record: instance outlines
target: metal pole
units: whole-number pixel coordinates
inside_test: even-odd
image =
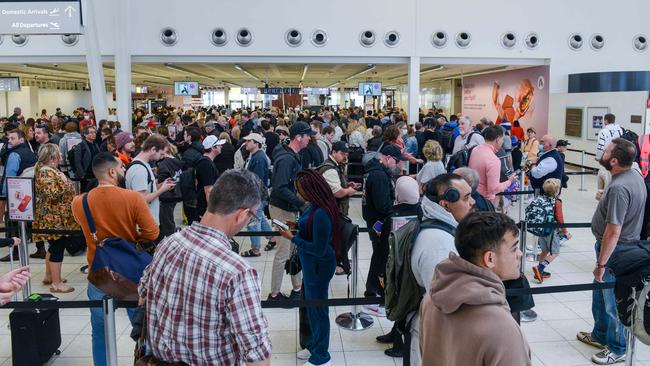
[[[519,221],[522,222],[523,218],[523,203],[525,196],[526,195],[520,195],[518,201],[519,217]],[[525,180],[525,173],[522,172],[520,176],[520,184],[521,190],[525,190],[524,184]]]
[[[26,221],[20,221],[20,231],[21,243],[19,246],[19,253],[20,263],[21,267],[29,266],[29,254],[27,246],[28,240],[26,226]],[[29,279],[25,285],[22,290],[23,299],[28,298],[31,294],[31,279]],[[13,248],[9,249],[13,251]]]
[[[581,152],[581,172],[584,173],[585,171],[585,166],[584,168],[585,161],[584,163],[585,157],[585,152],[583,149]],[[582,174],[580,180],[581,178],[581,182],[579,191],[586,191],[586,189],[584,189],[584,174]]]
[[[363,312],[358,311],[357,305],[353,305],[351,312],[340,314],[335,321],[341,328],[355,331],[364,330],[371,327],[373,325],[374,321],[371,316]],[[358,235],[352,250],[352,294],[353,298],[357,298],[358,278]]]
[[[522,273],[525,271],[526,253],[527,250],[526,245],[527,229],[527,225],[526,221],[522,220],[520,220],[521,224],[520,239],[520,243],[522,254],[520,266],[520,270]]]
[[[115,315],[114,298],[105,295],[102,300],[103,301],[104,323],[104,330],[106,353],[106,366],[118,366],[117,348],[116,337]]]
[[[635,365],[635,359],[636,351],[635,349],[636,339],[631,330],[632,329],[628,329],[627,349],[626,353],[625,366],[630,366]],[[638,308],[637,311],[639,310]]]

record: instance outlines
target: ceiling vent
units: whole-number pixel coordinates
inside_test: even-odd
[[[468,48],[471,42],[471,35],[467,32],[463,31],[458,33],[455,38],[456,44],[459,48]]]
[[[28,40],[29,39],[27,35],[19,34],[15,35],[11,35],[13,36],[11,38],[13,43],[17,46],[23,46],[27,44]]]
[[[302,34],[299,30],[295,29],[291,29],[286,32],[285,37],[286,42],[289,46],[296,47],[300,46],[303,42],[303,38]]]
[[[504,48],[508,49],[512,49],[516,44],[517,41],[515,33],[511,32],[507,32],[502,35],[501,40],[501,44]]]
[[[373,31],[369,30],[365,30],[360,33],[360,42],[362,46],[367,47],[372,47],[374,44],[376,40],[375,34]]]
[[[61,39],[64,45],[69,46],[73,46],[77,44],[79,40],[79,35],[73,34],[65,34],[61,36]]]
[[[446,32],[442,31],[438,31],[434,32],[432,36],[432,43],[435,47],[439,48],[443,48],[446,44],[448,39]]]
[[[568,41],[569,47],[573,50],[580,50],[583,45],[583,37],[578,33],[574,33],[569,37]]]
[[[311,39],[312,42],[315,46],[320,47],[324,46],[327,42],[327,33],[322,30],[318,29],[313,31]]]
[[[397,46],[400,40],[400,36],[398,32],[393,30],[386,33],[384,37],[384,44],[389,47],[393,47]]]
[[[246,28],[241,28],[237,33],[237,43],[241,46],[246,47],[250,45],[252,43],[253,39],[252,33]]]
[[[525,42],[527,48],[532,49],[536,49],[539,45],[540,40],[538,34],[534,32],[530,32],[526,37]]]
[[[603,36],[600,34],[594,34],[591,38],[590,44],[592,49],[598,51],[602,49],[605,45],[605,41]]]
[[[167,27],[162,30],[161,33],[160,38],[161,36],[161,42],[166,46],[172,46],[176,44],[178,40],[177,34],[175,30],[172,28]]]
[[[633,40],[633,46],[635,50],[640,51],[644,51],[647,49],[648,43],[647,37],[645,35],[639,34],[641,35],[636,35]],[[1,40],[0,38],[0,42],[1,44]]]
[[[228,41],[228,39],[226,31],[222,28],[216,28],[212,31],[211,36],[211,42],[216,46],[220,47],[226,45]]]

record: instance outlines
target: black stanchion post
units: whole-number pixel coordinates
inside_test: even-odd
[[[374,321],[371,316],[363,312],[358,311],[356,303],[352,308],[351,312],[340,314],[335,320],[339,327],[349,330],[357,331],[364,330],[371,327],[373,325]],[[357,297],[359,268],[358,251],[358,235],[352,250],[352,293],[353,299]]]
[[[520,271],[523,273],[525,270],[525,263],[527,254],[526,253],[527,250],[526,246],[527,228],[527,224],[525,220],[520,220],[520,243],[522,254],[520,266]]]
[[[114,299],[109,296],[104,296],[103,300],[104,324],[104,330],[106,353],[106,366],[117,366],[118,364],[117,350],[115,316],[115,308]]]
[[[585,165],[584,167],[585,161],[585,152],[583,149],[581,152],[581,172],[584,173],[585,171]],[[586,189],[584,189],[584,174],[582,174],[580,180],[581,178],[581,182],[579,191],[586,191]]]

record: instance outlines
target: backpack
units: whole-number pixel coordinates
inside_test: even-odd
[[[554,211],[556,199],[548,197],[544,195],[539,195],[533,199],[533,201],[526,207],[525,214],[525,221],[529,224],[542,224],[554,222]],[[536,227],[532,228],[527,228],[527,231],[538,237],[548,236],[552,233],[554,229],[549,227]]]
[[[152,193],[155,192],[155,185],[152,177],[149,171],[149,169],[145,163],[139,160],[134,159],[127,167],[126,171],[135,165],[139,165],[144,167],[147,173],[147,179],[148,187],[149,185],[151,191],[148,193]],[[77,147],[76,145],[75,148]]]
[[[440,229],[455,236],[455,228],[443,221],[427,219],[421,222],[417,219],[413,219],[389,234],[389,253],[386,270],[385,305],[388,320],[397,321],[406,319],[407,315],[419,309],[421,300],[425,292],[424,288],[418,285],[411,267],[411,256],[413,247],[421,230],[426,229]]]
[[[379,153],[383,147],[384,143],[382,142],[378,149],[375,151],[369,150],[365,152],[362,158],[362,162],[363,166],[367,165],[369,161],[376,158],[376,157]]]
[[[469,161],[472,150],[479,145],[475,145],[468,149],[464,148],[457,152],[451,156],[447,165],[447,171],[452,173],[455,169],[468,166]]]
[[[205,159],[209,160],[207,157],[203,156],[194,162],[191,166],[186,168],[180,175],[179,183],[182,197],[183,204],[188,207],[197,207],[198,203],[198,192],[195,168],[201,160]]]
[[[439,142],[445,154],[452,154],[455,140],[454,135],[454,128],[447,126],[443,125],[441,128],[437,129],[434,133],[435,136],[434,139]]]
[[[620,138],[622,138],[633,143],[637,150],[637,152],[640,151],[639,142],[638,144],[639,139],[639,135],[634,132],[628,129],[621,127],[622,135],[621,133]]]

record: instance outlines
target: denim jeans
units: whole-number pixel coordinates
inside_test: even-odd
[[[92,350],[94,366],[106,366],[106,354],[104,318],[103,309],[101,308],[90,308],[91,316],[92,338]],[[102,300],[105,295],[101,290],[97,288],[89,282],[88,284],[87,295],[90,300]],[[127,310],[128,318],[132,321],[136,308],[128,308]]]
[[[626,354],[627,331],[623,326],[622,322],[618,321],[618,317],[614,289],[602,289],[592,291],[592,312],[594,320],[594,327],[592,331],[592,337],[598,342],[606,346],[612,352],[618,355]],[[609,269],[606,269],[603,279],[606,282],[611,282],[616,279]],[[599,255],[601,242],[596,241],[595,248],[597,259]]]
[[[255,214],[256,218],[258,219],[259,223],[252,225],[248,225],[248,231],[273,231],[265,216],[264,212],[265,204],[260,204]],[[251,245],[252,249],[260,250],[261,244],[261,236],[250,236]],[[267,239],[271,239],[268,236]]]

